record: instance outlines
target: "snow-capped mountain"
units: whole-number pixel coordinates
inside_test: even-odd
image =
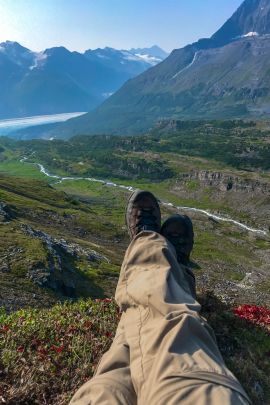
[[[233,15],[211,38],[216,44],[223,45],[237,38],[245,36],[253,36],[252,33],[260,35],[269,34],[270,32],[270,0],[245,0],[235,13]]]
[[[133,78],[163,60],[151,54],[150,49],[148,53],[136,54],[126,50],[117,50],[109,48],[89,50],[82,54],[78,52],[71,52],[63,47],[55,47],[39,52],[33,52],[16,42],[8,41],[0,44],[0,118],[18,117],[78,111],[88,111],[96,107],[116,91],[129,79]]]
[[[161,61],[165,59],[165,58],[169,56],[169,54],[159,47],[155,45],[149,48],[133,48],[129,50],[132,53],[138,55],[148,55],[148,56],[156,58],[156,59]]]
[[[17,65],[24,67],[29,67],[33,62],[35,58],[35,54],[28,49],[20,45],[19,43],[11,41],[5,41],[7,42],[0,43],[0,52],[1,54],[6,56],[9,60]]]

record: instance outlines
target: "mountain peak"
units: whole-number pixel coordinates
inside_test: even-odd
[[[0,44],[0,52],[6,55],[9,59],[11,61],[16,64],[22,66],[26,66],[24,67],[31,65],[32,62],[34,58],[34,53],[28,49],[29,48],[24,47],[17,42],[11,41],[6,41],[1,43]]]
[[[245,0],[232,16],[212,37],[212,41],[213,39],[217,45],[223,45],[237,38],[250,35],[250,37],[252,32],[255,35],[262,35],[270,33],[270,4],[269,0]]]
[[[153,57],[158,58],[162,60],[166,58],[168,55],[168,53],[163,50],[163,49],[156,45],[154,45],[149,48],[133,48],[128,51],[132,53],[133,54],[143,54],[148,55]]]
[[[57,47],[47,48],[43,53],[47,55],[48,56],[63,56],[71,54],[71,53],[68,49],[63,46],[61,46]]]
[[[7,41],[0,43],[0,47],[5,49],[7,51],[12,50],[18,52],[30,52],[30,50],[28,48],[24,47],[17,42],[15,41],[11,41],[7,40]]]

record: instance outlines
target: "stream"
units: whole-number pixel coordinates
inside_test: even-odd
[[[246,225],[240,222],[229,217],[214,214],[206,210],[193,207],[177,206],[169,202],[159,201],[162,205],[173,208],[180,211],[191,212],[197,212],[217,221],[231,223],[249,232],[259,234],[264,236],[268,236],[270,234],[266,230],[256,229]],[[62,177],[58,175],[54,175],[49,173],[45,167],[41,163],[35,164],[39,169],[41,173],[48,177],[59,181],[55,183],[61,183],[65,181],[80,181],[82,180],[92,182],[100,183],[110,187],[114,187],[127,190],[131,192],[135,191],[135,187],[117,184],[108,180],[102,180],[90,177]],[[23,157],[20,161],[22,163],[26,163],[27,158]]]

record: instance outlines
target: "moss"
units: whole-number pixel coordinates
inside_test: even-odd
[[[185,186],[188,191],[194,191],[198,190],[200,186],[199,181],[195,180],[190,180],[186,182],[185,181]]]
[[[102,261],[98,267],[98,274],[101,276],[108,276],[118,278],[119,276],[120,268],[121,267],[110,263],[103,262]]]
[[[256,289],[261,292],[264,293],[269,294],[270,288],[270,281],[266,280],[262,283],[260,283],[256,285]]]

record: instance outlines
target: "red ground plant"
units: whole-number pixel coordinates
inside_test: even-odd
[[[260,307],[255,305],[251,305],[245,304],[237,307],[238,308],[233,309],[234,314],[238,317],[256,325],[263,326],[267,328],[270,332],[270,311],[269,309],[265,307]]]

